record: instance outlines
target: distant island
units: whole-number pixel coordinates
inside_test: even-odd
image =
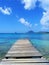
[[[33,31],[29,31],[26,33],[31,34],[36,33]]]
[[[15,34],[34,34],[32,33],[37,34],[49,34],[49,32],[41,31],[42,32],[38,31],[40,32],[35,32],[31,30],[32,31],[30,31],[23,33],[19,33],[15,32]]]
[[[36,33],[34,34],[47,34],[45,33],[49,34],[49,32],[43,31],[39,32],[35,32],[31,30],[31,31],[26,32],[30,34]]]

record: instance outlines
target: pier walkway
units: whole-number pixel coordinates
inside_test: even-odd
[[[49,61],[43,58],[42,54],[34,47],[28,39],[21,39],[17,41],[16,41],[12,47],[10,49],[5,56],[4,60],[3,58],[0,64],[1,65],[49,65]]]

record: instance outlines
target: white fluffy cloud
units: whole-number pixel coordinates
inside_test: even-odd
[[[42,29],[48,29],[49,27],[49,11],[45,12],[47,13],[44,13],[42,17],[40,22],[42,25],[43,26]]]
[[[23,5],[24,3],[24,8],[29,10],[35,8],[36,4],[36,1],[38,0],[21,0],[22,2]]]
[[[33,25],[31,24],[23,18],[21,18],[20,17],[19,22],[29,27],[31,27]]]
[[[2,14],[10,15],[12,11],[11,12],[11,8],[7,7],[2,8],[4,7],[0,7],[0,12],[4,13]]]
[[[48,29],[49,27],[49,0],[38,0],[41,2],[40,7],[41,7],[47,12],[43,12],[43,15],[40,21],[40,22],[43,27],[43,29]]]

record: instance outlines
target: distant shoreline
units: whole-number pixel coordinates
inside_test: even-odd
[[[30,32],[31,33],[27,32],[29,33],[0,33],[1,34],[49,34],[49,32],[32,32],[34,33]]]

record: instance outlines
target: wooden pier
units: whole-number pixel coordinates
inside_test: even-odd
[[[2,61],[0,64],[1,65],[49,65],[49,61],[48,61],[42,57],[42,55],[31,43],[28,39],[21,39],[15,42],[15,43],[10,49],[5,56],[4,60],[3,58]]]

